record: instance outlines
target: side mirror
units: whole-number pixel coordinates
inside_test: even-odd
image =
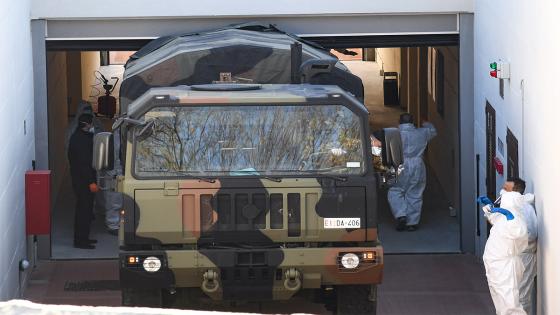
[[[125,116],[120,116],[122,117],[117,118],[115,122],[113,123],[112,128],[113,131],[121,127],[125,122],[134,125],[141,125],[145,124],[145,122],[141,120],[138,120],[130,118]]]
[[[92,166],[96,171],[111,170],[114,168],[114,140],[112,132],[102,132],[94,135],[93,156],[93,161]]]
[[[311,78],[316,75],[322,73],[331,73],[333,70],[337,62],[337,59],[331,59],[324,60],[320,59],[309,59],[301,64],[299,72],[302,78],[300,83],[308,83]]]

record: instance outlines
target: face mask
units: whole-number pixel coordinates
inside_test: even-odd
[[[374,146],[372,148],[372,154],[375,156],[381,156],[382,149],[380,148],[382,147],[378,147]]]

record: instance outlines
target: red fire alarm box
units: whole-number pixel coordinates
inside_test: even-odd
[[[494,160],[494,166],[496,170],[496,171],[499,175],[503,175],[504,173],[504,168],[503,164],[499,158],[498,157],[494,157],[493,162]]]
[[[50,220],[51,216],[50,212],[51,202],[51,196],[50,179],[51,171],[48,170],[44,171],[27,171],[25,175],[26,223],[26,235],[35,235],[50,234]]]

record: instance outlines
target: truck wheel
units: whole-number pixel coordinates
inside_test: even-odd
[[[171,294],[171,291],[166,290],[162,290],[162,305],[164,308],[183,309],[193,310],[199,308],[199,300],[201,299],[201,295],[199,294],[200,288],[177,288],[175,292]]]
[[[351,314],[356,315],[361,314],[376,315],[377,299],[377,287],[374,285],[351,285],[347,286],[337,286],[336,313],[338,315],[342,315]]]
[[[122,305],[125,306],[153,307],[158,307],[158,308],[162,306],[162,297],[160,289],[150,289],[128,288],[122,288]]]

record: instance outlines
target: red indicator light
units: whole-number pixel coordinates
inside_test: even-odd
[[[496,70],[492,70],[494,71],[490,71],[490,76],[494,78],[497,78],[497,74],[498,75]]]

